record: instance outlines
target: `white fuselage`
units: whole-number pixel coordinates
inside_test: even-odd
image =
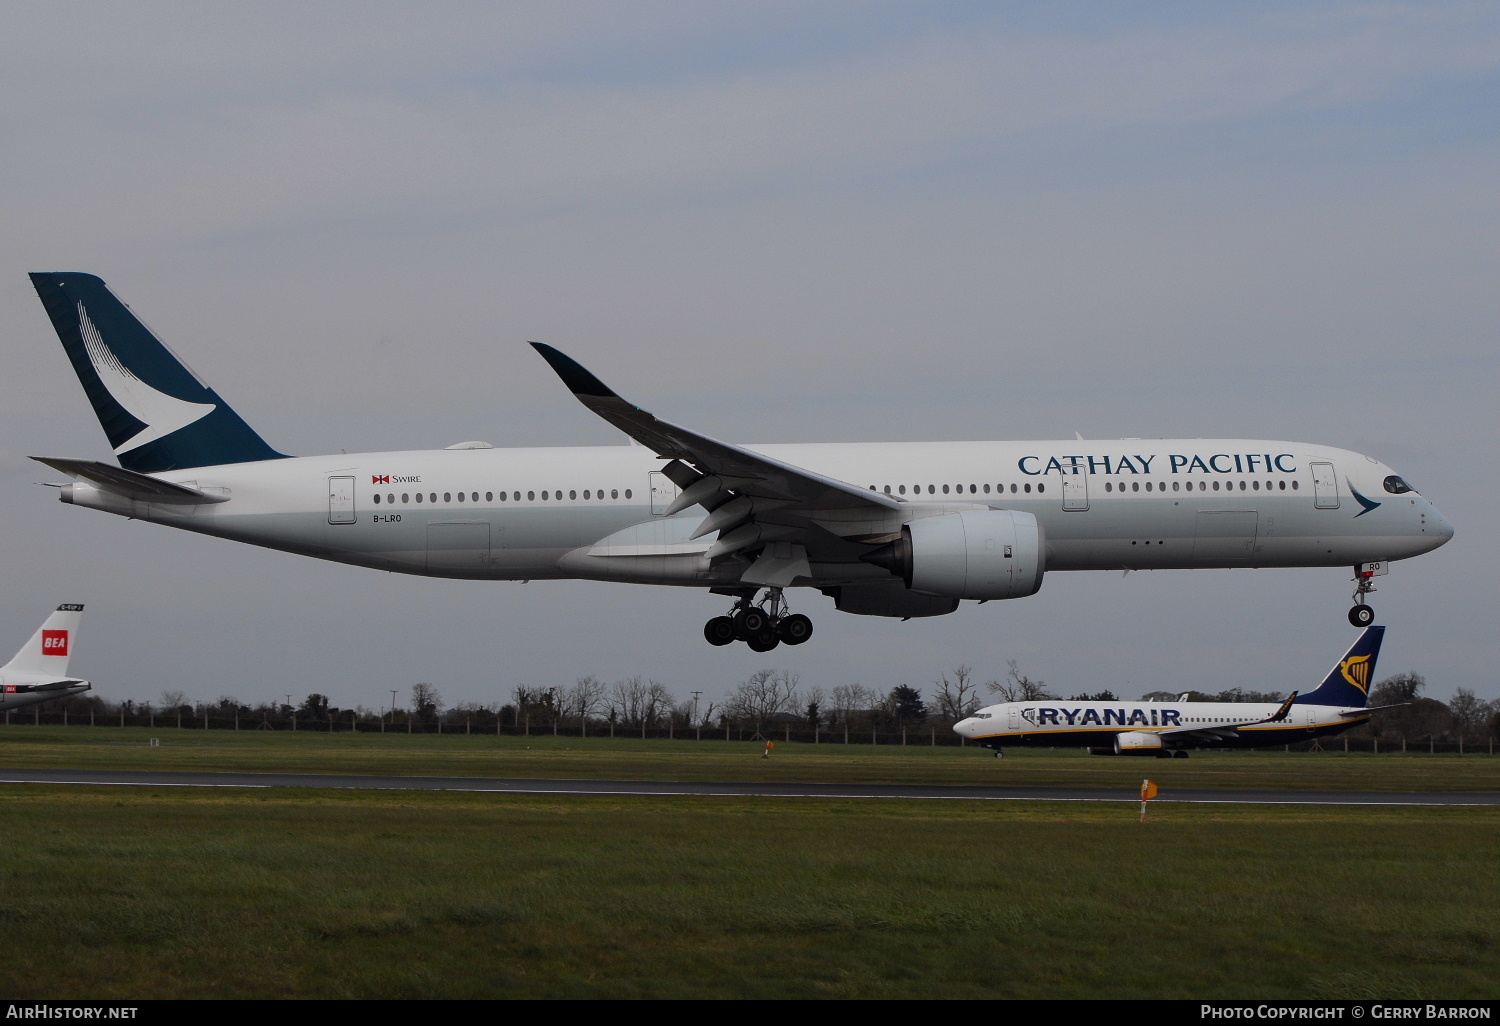
[[[1164,749],[1214,747],[1241,748],[1293,743],[1341,731],[1368,721],[1371,712],[1323,705],[1293,704],[1279,722],[1264,722],[1276,714],[1282,703],[1156,702],[1046,699],[986,706],[953,726],[961,736],[991,747],[1113,747],[1116,735],[1137,732],[1154,736]]]
[[[1031,513],[1044,529],[1046,571],[1218,567],[1342,566],[1407,558],[1435,549],[1453,535],[1447,520],[1420,494],[1386,490],[1391,468],[1355,452],[1302,443],[1247,440],[1126,440],[1114,441],[965,442],[762,445],[750,447],[762,455],[903,500],[902,516],[987,507]],[[177,506],[130,500],[83,482],[63,487],[63,501],[215,536],[393,572],[480,579],[578,578],[706,587],[734,584],[741,569],[711,562],[704,554],[713,537],[689,538],[705,511],[700,507],[662,516],[678,489],[658,471],[663,462],[643,447],[481,448],[300,457],[160,473],[156,477],[226,497],[222,502]],[[809,545],[813,586],[890,580],[890,572],[860,561],[861,547],[842,541],[835,524],[821,547]]]

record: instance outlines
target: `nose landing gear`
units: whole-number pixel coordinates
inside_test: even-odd
[[[1373,578],[1388,572],[1386,563],[1363,563],[1354,567],[1355,576],[1353,580],[1355,585],[1353,596],[1355,604],[1349,611],[1348,618],[1351,625],[1362,628],[1370,626],[1374,620],[1374,609],[1366,603],[1365,596],[1376,591]]]
[[[755,652],[768,652],[783,643],[794,646],[806,642],[813,634],[812,620],[801,614],[789,614],[781,588],[768,588],[764,599],[758,604],[754,604],[753,592],[740,598],[730,615],[711,618],[704,626],[705,639],[713,646],[724,646],[736,641],[743,641]]]

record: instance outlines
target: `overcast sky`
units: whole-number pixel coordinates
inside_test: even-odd
[[[13,651],[59,601],[87,603],[74,669],[110,698],[331,696],[335,704],[380,706],[418,680],[436,683],[447,701],[500,702],[514,687],[641,674],[714,700],[759,666],[795,669],[807,686],[927,684],[960,663],[997,678],[1010,658],[1057,690],[1306,689],[1351,642],[1345,569],[1050,574],[1038,596],[907,623],[839,614],[815,591],[790,595],[818,628],[809,645],[762,654],[705,646],[700,626],[726,604],[698,591],[578,582],[440,582],[324,563],[61,506],[31,454],[110,459],[109,447],[25,275],[34,269],[96,272],[270,442],[289,454],[439,447],[474,437],[507,447],[625,442],[570,397],[525,340],[560,346],[637,404],[716,436],[749,442],[1155,436],[1284,438],[1348,447],[1390,463],[1452,519],[1458,536],[1440,551],[1395,566],[1371,601],[1389,632],[1377,676],[1416,669],[1441,699],[1460,686],[1500,699],[1495,581],[1482,576],[1500,565],[1495,459],[1500,387],[1500,7],[1492,3],[1213,4],[755,3],[391,4],[9,3],[0,8],[0,511],[0,650]]]

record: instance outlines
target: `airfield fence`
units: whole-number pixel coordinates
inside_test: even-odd
[[[127,727],[180,730],[247,730],[330,733],[458,734],[512,736],[716,741],[773,741],[779,743],[945,747],[974,746],[952,732],[946,724],[838,726],[818,729],[785,723],[757,726],[740,724],[686,725],[679,723],[646,726],[594,721],[582,726],[576,721],[507,722],[493,714],[421,719],[404,715],[361,715],[347,710],[329,716],[219,714],[215,712],[131,712],[93,709],[47,709],[39,706],[4,713],[4,726],[61,726],[100,729]],[[1283,750],[1303,752],[1394,754],[1495,754],[1495,736],[1374,736],[1366,734],[1345,734],[1282,746]]]

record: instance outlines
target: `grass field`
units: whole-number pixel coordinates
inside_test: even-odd
[[[11,997],[1247,997],[1496,998],[1500,989],[1500,809],[1156,805],[1143,825],[1133,804],[791,800],[748,798],[568,798],[453,793],[10,786],[0,789],[0,923],[8,953],[0,962],[0,991]],[[605,777],[1134,784],[1183,770],[1182,782],[1426,790],[1499,789],[1488,757],[1223,754],[1177,761],[1102,759],[1039,751],[997,761],[971,750],[780,746],[771,761],[741,743],[571,741],[348,735],[163,737],[155,750],[128,732],[14,727],[0,734],[0,760],[8,765]]]
[[[1077,749],[1012,749],[1002,761],[975,747],[778,744],[772,759],[763,759],[761,742],[446,735],[283,733],[130,728],[38,727],[15,725],[0,729],[0,767],[220,771],[309,772],[414,775],[658,780],[1095,786],[1133,788],[1147,775],[1164,787],[1278,787],[1306,789],[1424,791],[1500,791],[1500,755],[1285,753],[1280,751],[1198,752],[1186,760],[1092,757]],[[152,736],[160,738],[160,748],[148,746]]]

